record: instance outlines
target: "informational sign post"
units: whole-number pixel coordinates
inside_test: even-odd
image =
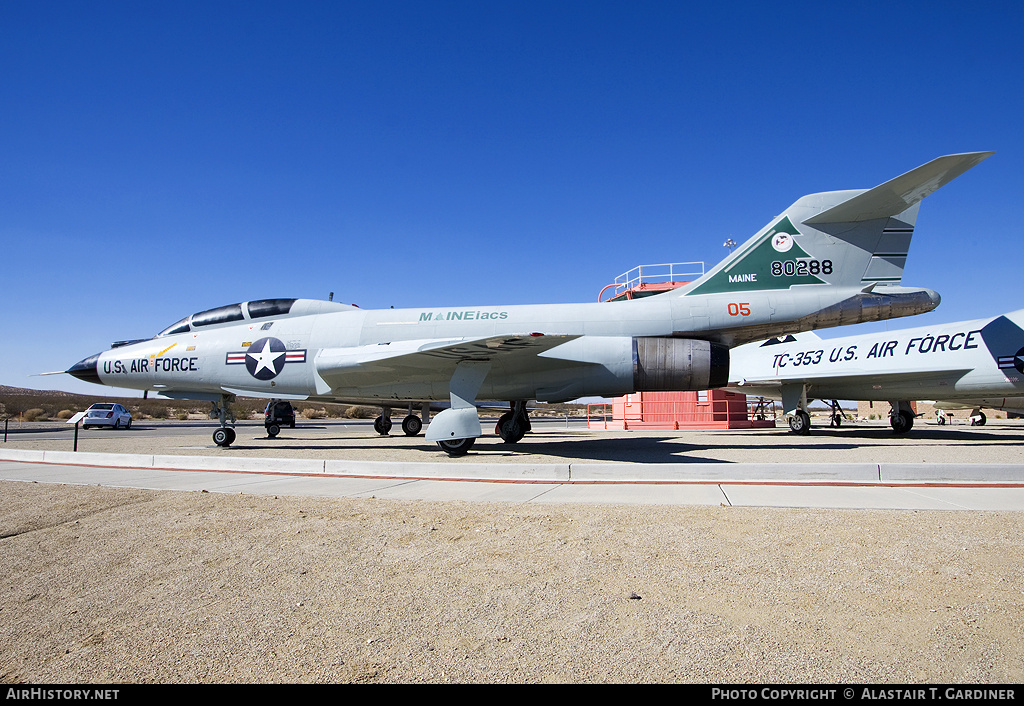
[[[86,415],[85,411],[77,413],[67,420],[67,424],[75,424],[74,435],[74,444],[73,451],[77,452],[78,441],[79,423]]]

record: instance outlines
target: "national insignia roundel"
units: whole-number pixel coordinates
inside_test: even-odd
[[[248,348],[245,357],[245,365],[250,374],[258,380],[269,380],[275,378],[282,370],[286,361],[287,350],[285,345],[281,340],[271,337],[265,337],[252,342]]]

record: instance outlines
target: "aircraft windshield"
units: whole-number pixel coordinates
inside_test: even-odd
[[[159,333],[158,336],[163,336],[177,334],[186,332],[190,330],[189,323],[189,317],[185,317],[185,318],[173,324]]]

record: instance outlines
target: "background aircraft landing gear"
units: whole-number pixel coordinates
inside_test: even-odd
[[[907,434],[912,429],[915,417],[915,413],[909,402],[901,401],[891,402],[890,419],[890,424],[895,434],[900,435]]]
[[[831,400],[831,412],[830,425],[834,427],[840,427],[845,416],[839,403],[837,400]]]
[[[811,423],[809,415],[805,410],[797,409],[788,421],[792,432],[802,435],[807,435],[810,433]]]
[[[890,423],[895,434],[902,435],[908,433],[913,426],[914,416],[913,414],[904,410],[902,410],[897,413],[893,413],[890,417]]]
[[[982,426],[986,424],[987,418],[983,412],[979,411],[971,414],[970,420],[971,426]]]

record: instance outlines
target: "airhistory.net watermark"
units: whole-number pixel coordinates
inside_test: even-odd
[[[73,689],[30,687],[8,687],[5,692],[5,700],[65,700],[70,701],[93,700],[117,700],[120,689]]]

